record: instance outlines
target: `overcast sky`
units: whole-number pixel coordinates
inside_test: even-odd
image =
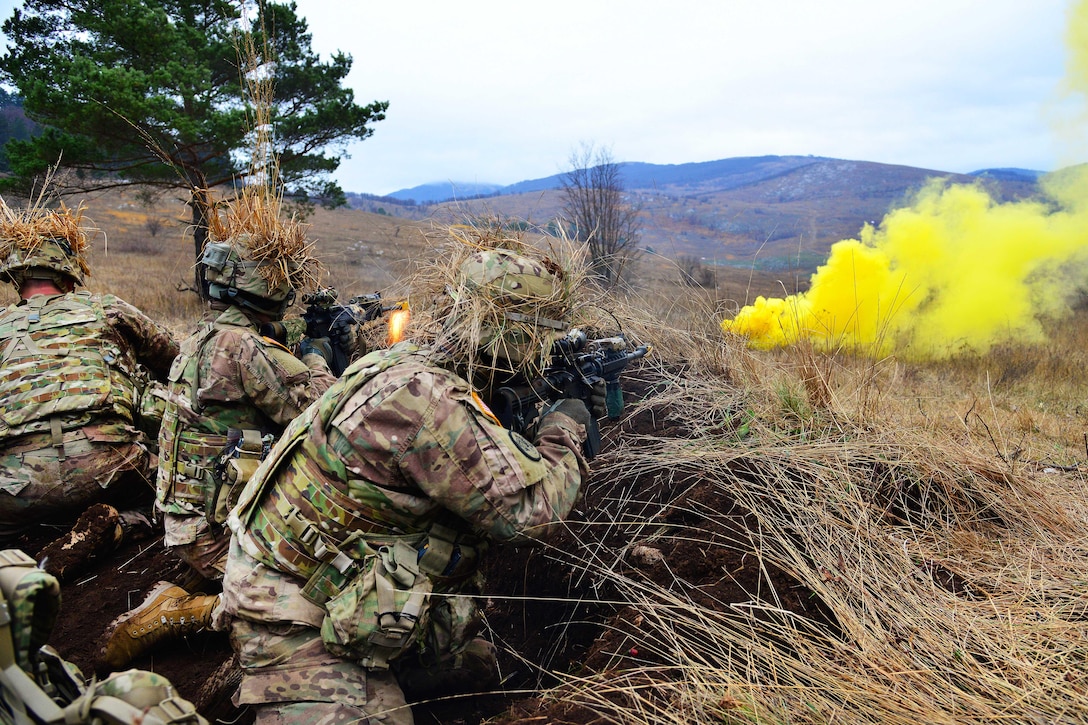
[[[369,140],[352,145],[336,176],[346,190],[380,194],[435,181],[510,183],[565,172],[571,152],[584,142],[609,148],[615,160],[672,164],[768,154],[808,154],[962,172],[988,167],[1018,167],[1045,170],[1079,162],[1076,133],[1056,133],[1066,56],[1063,33],[1072,0],[550,0],[541,3],[500,0],[384,0],[380,1],[297,0],[299,14],[308,20],[315,50],[324,57],[339,49],[355,59],[349,81],[360,103],[388,99],[390,111]],[[16,3],[0,0],[5,19]]]
[[[630,0],[356,2],[298,0],[298,11],[308,19],[318,53],[344,50],[355,58],[349,81],[361,102],[389,100],[388,116],[367,140],[352,147],[337,176],[346,190],[377,193],[443,180],[509,183],[564,172],[571,151],[585,141],[610,148],[616,160],[670,164],[769,154],[809,154],[963,172],[989,167],[1018,167],[1047,170],[1080,160],[1053,129],[1066,56],[1063,35],[1070,4],[1067,0]]]

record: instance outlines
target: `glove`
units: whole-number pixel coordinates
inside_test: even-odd
[[[583,426],[588,430],[591,420],[590,412],[582,400],[574,398],[568,398],[560,400],[548,408],[542,417],[541,427],[544,427],[544,419],[551,413],[561,413],[566,415]]]
[[[331,361],[333,354],[332,346],[328,338],[315,338],[305,337],[299,342],[298,355],[301,359],[310,354],[315,354],[321,356],[327,363]]]
[[[594,419],[599,419],[604,418],[608,416],[606,393],[606,388],[607,382],[603,379],[599,379],[593,386],[590,398],[590,412]]]
[[[331,344],[344,353],[346,359],[351,359],[356,350],[356,325],[349,318],[343,317],[335,322],[332,326],[329,332],[329,340]]]

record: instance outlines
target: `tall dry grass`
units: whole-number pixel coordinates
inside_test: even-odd
[[[610,723],[1044,723],[1088,721],[1088,492],[1084,364],[1088,337],[1088,310],[1052,328],[1051,342],[1042,348],[997,348],[991,354],[931,364],[818,353],[807,347],[757,354],[714,333],[704,318],[717,311],[703,299],[690,305],[690,330],[678,329],[684,304],[667,295],[667,310],[628,309],[639,337],[654,341],[663,385],[632,409],[667,412],[691,437],[626,436],[593,465],[597,487],[641,477],[707,487],[749,512],[749,537],[730,540],[706,532],[730,512],[703,506],[695,513],[709,522],[703,529],[668,525],[665,513],[687,500],[678,495],[671,504],[635,499],[617,486],[607,493],[622,504],[575,530],[586,546],[567,559],[627,602],[641,623],[635,642],[653,666],[633,666],[624,646],[600,673],[571,675],[547,697],[578,705]],[[749,601],[709,604],[682,581],[666,586],[633,578],[591,551],[604,538],[661,544],[679,540],[700,542],[708,558],[740,552],[753,556],[761,570],[785,572],[831,616],[807,617],[786,608],[772,586],[751,592]]]
[[[92,292],[115,294],[184,336],[195,327],[204,309],[192,288],[194,253],[186,200],[169,195],[152,200],[130,191],[111,191],[86,198],[86,221],[101,230],[88,251],[90,271],[85,287]],[[317,209],[309,220],[307,238],[315,243],[315,254],[329,271],[321,283],[338,288],[339,299],[393,289],[397,281],[427,254],[429,246],[424,234],[429,225],[363,212]],[[11,304],[18,299],[9,285],[0,285],[0,304]],[[302,312],[297,304],[290,314]]]

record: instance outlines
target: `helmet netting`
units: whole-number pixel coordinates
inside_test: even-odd
[[[43,200],[41,196],[26,209],[13,209],[0,197],[0,274],[15,281],[19,271],[37,267],[54,270],[80,283],[91,272],[85,257],[88,247],[88,231],[95,233],[99,230],[82,226],[85,207],[82,203],[73,211],[61,203],[57,210],[43,207]]]
[[[419,270],[411,281],[414,337],[431,339],[474,377],[519,374],[531,376],[541,373],[549,359],[553,342],[569,328],[585,298],[587,277],[582,250],[564,238],[548,237],[542,234],[530,241],[523,232],[507,228],[495,219],[478,223],[452,225],[443,231],[437,258]]]

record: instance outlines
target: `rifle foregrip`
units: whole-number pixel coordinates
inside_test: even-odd
[[[605,390],[606,413],[610,420],[617,420],[621,415],[624,408],[624,402],[623,391],[619,381],[606,381]]]

